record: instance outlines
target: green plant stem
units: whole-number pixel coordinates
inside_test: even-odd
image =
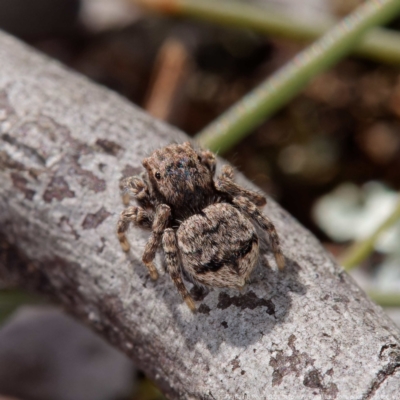
[[[394,293],[396,292],[390,293],[384,293],[376,291],[368,291],[367,293],[372,300],[383,307],[400,307],[400,293]]]
[[[400,34],[391,30],[380,28],[375,28],[369,33],[367,33],[359,44],[355,49],[355,53],[371,59],[389,64],[400,64]]]
[[[322,17],[311,22],[299,19],[277,11],[274,7],[265,7],[261,8],[253,5],[235,1],[195,0],[135,0],[141,4],[157,10],[182,15],[223,25],[250,29],[258,32],[281,37],[298,41],[311,41],[317,39],[333,27],[335,21]],[[400,34],[389,30],[377,28],[372,31],[354,48],[354,52],[377,61],[393,64],[400,64]]]
[[[366,31],[373,26],[384,23],[395,17],[400,10],[400,0],[368,0],[359,7],[319,40],[300,53],[289,63],[278,71],[271,77],[233,106],[215,121],[199,133],[196,138],[201,146],[223,153],[241,140],[273,113],[285,104],[299,92],[308,82],[312,77],[325,70],[345,56],[358,42]]]
[[[400,219],[400,199],[395,208],[389,217],[367,238],[363,240],[352,245],[345,254],[341,257],[340,261],[342,265],[346,270],[350,270],[356,266],[367,257],[370,255],[374,248],[374,245],[381,234],[389,228]]]

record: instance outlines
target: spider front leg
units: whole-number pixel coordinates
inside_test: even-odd
[[[266,198],[258,193],[245,189],[233,182],[234,172],[232,166],[225,165],[222,169],[220,174],[217,178],[215,182],[215,186],[218,191],[226,193],[233,197],[243,196],[259,207],[265,206],[266,202]]]
[[[216,167],[216,161],[215,156],[211,151],[207,150],[202,150],[198,152],[203,164],[207,166],[207,168],[211,171],[212,175],[214,175]]]
[[[195,303],[191,297],[182,280],[179,262],[177,240],[173,229],[167,229],[164,231],[162,243],[167,265],[167,270],[171,277],[177,289],[186,303],[189,308],[194,312],[196,311]]]
[[[158,277],[158,273],[156,268],[153,262],[158,248],[160,246],[163,233],[167,226],[171,213],[170,207],[164,204],[162,204],[157,207],[156,213],[152,227],[152,234],[146,244],[142,259],[143,262],[149,270],[150,276],[155,281]]]
[[[122,198],[124,205],[128,205],[131,195],[137,200],[140,205],[146,208],[151,207],[151,202],[149,190],[147,185],[141,177],[137,176],[132,176],[121,180],[120,185],[120,189],[122,192]]]
[[[125,234],[129,227],[130,223],[133,223],[133,225],[140,227],[144,229],[151,229],[153,224],[154,212],[149,212],[140,207],[133,206],[126,208],[121,214],[117,226],[117,233],[122,249],[127,252],[130,248],[129,242],[128,242]]]
[[[270,238],[271,246],[278,266],[281,271],[285,265],[285,260],[280,248],[279,239],[278,235],[274,226],[272,222],[265,216],[259,211],[255,204],[248,199],[242,196],[238,196],[233,199],[233,204],[245,214],[258,224],[261,228],[267,232]]]

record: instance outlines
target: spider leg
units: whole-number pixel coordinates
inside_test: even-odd
[[[157,208],[154,220],[152,227],[152,233],[149,239],[146,244],[142,259],[143,262],[149,270],[150,276],[155,281],[158,277],[158,273],[153,261],[155,257],[157,250],[161,243],[162,235],[167,226],[171,213],[170,207],[164,204],[160,204]]]
[[[233,180],[234,178],[234,169],[229,165],[224,165],[221,170],[221,174],[220,176],[221,178]]]
[[[171,277],[178,291],[179,292],[189,308],[194,312],[196,311],[195,304],[183,282],[182,279],[178,254],[178,248],[175,233],[172,229],[169,228],[164,231],[162,242],[166,260],[167,266],[167,270]]]
[[[199,150],[198,153],[202,161],[202,163],[206,165],[207,167],[212,173],[214,175],[216,167],[216,161],[215,156],[211,151],[207,150]]]
[[[245,189],[233,182],[234,172],[232,167],[225,165],[222,169],[221,173],[215,181],[215,186],[218,191],[226,193],[233,197],[241,196],[246,198],[256,205],[258,207],[263,207],[266,203],[266,198],[263,196],[253,191]]]
[[[122,192],[122,199],[124,204],[128,205],[131,196],[136,199],[139,204],[144,207],[147,208],[151,207],[151,202],[150,193],[147,185],[145,181],[139,176],[132,176],[121,180],[120,185],[120,189]]]
[[[130,246],[125,234],[129,227],[130,223],[134,225],[148,230],[152,228],[154,214],[153,212],[149,212],[140,207],[134,206],[126,208],[121,214],[117,226],[117,233],[121,246],[124,251],[129,251]]]
[[[275,228],[272,222],[265,216],[259,211],[255,204],[245,197],[241,196],[233,198],[233,204],[254,221],[264,230],[267,232],[270,238],[271,245],[278,267],[282,270],[285,264],[285,260],[280,248],[279,239]]]

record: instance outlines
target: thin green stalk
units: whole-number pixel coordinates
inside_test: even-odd
[[[367,238],[361,241],[356,243],[350,247],[346,253],[342,256],[340,261],[343,267],[347,270],[349,270],[353,268],[370,255],[374,248],[374,245],[381,234],[389,228],[394,224],[400,219],[400,198],[399,200],[390,216]]]
[[[355,49],[355,53],[371,59],[389,64],[400,64],[400,34],[391,30],[379,28],[375,28],[365,35],[359,45]]]
[[[375,291],[368,291],[367,293],[372,300],[383,307],[400,307],[400,292],[386,293]]]
[[[309,41],[317,39],[333,27],[334,21],[323,17],[310,23],[302,19],[298,19],[278,11],[273,7],[265,7],[261,8],[254,5],[235,1],[195,0],[135,0],[140,4],[150,7],[158,11],[164,11],[174,14],[182,15],[223,25],[250,29],[258,32],[281,37],[298,41]],[[400,64],[400,34],[392,31],[377,28],[370,32],[367,37],[362,39],[361,43],[354,48],[355,53],[385,63]]]
[[[368,0],[359,7],[320,39],[299,54],[289,63],[278,71],[271,77],[233,106],[220,117],[197,135],[196,139],[202,146],[221,153],[226,151],[246,136],[274,112],[285,104],[299,92],[308,82],[312,77],[325,70],[345,56],[360,40],[363,34],[373,26],[384,23],[394,18],[400,12],[400,0]]]

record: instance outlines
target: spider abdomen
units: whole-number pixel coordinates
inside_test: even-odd
[[[259,252],[258,236],[254,226],[249,219],[228,203],[216,203],[205,208],[201,213],[193,215],[182,223],[177,230],[177,240],[183,268],[195,281],[208,286],[239,288],[243,286],[255,266]]]

